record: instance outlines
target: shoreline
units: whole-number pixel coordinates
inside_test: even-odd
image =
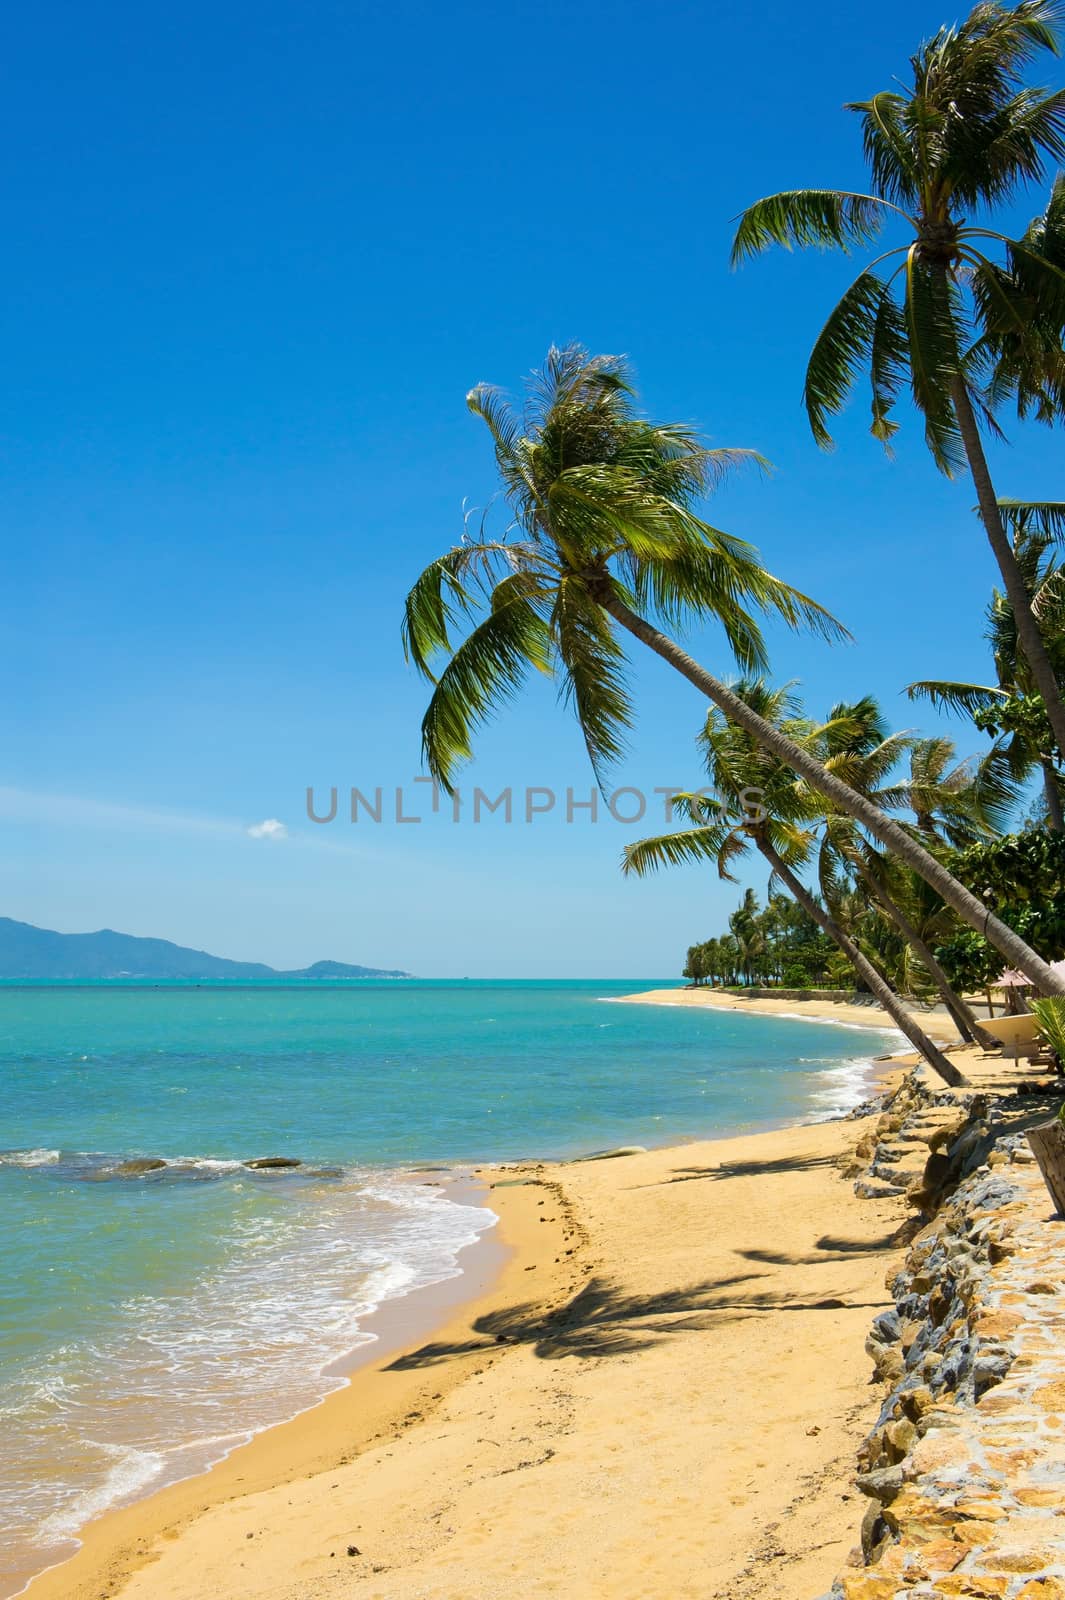
[[[821,999],[777,998],[764,993],[748,996],[732,991],[702,987],[694,988],[648,990],[637,994],[613,998],[610,1003],[689,1007],[696,1009],[721,1010],[750,1015],[778,1016],[784,1019],[818,1021],[867,1030],[899,1033],[898,1027],[876,1002],[838,1001]],[[944,1012],[933,1010],[916,1014],[925,1030],[936,1042],[951,1041],[959,1037],[952,1021]]]
[[[444,1198],[488,1210],[493,1220],[457,1253],[451,1275],[384,1299],[362,1317],[358,1332],[372,1336],[326,1363],[320,1370],[321,1381],[338,1380],[317,1398],[246,1433],[237,1427],[213,1440],[181,1440],[171,1448],[190,1455],[224,1439],[231,1440],[219,1454],[160,1483],[131,1492],[90,1513],[67,1538],[74,1549],[48,1564],[16,1575],[17,1588],[4,1586],[0,1600],[17,1600],[29,1593],[51,1600],[53,1590],[44,1581],[57,1574],[63,1577],[82,1555],[89,1536],[116,1518],[149,1506],[184,1486],[212,1480],[230,1461],[277,1432],[314,1415],[347,1390],[361,1372],[413,1347],[416,1341],[442,1329],[476,1309],[498,1283],[510,1258],[526,1251],[506,1237],[514,1223],[512,1203],[500,1201],[490,1176],[497,1172],[558,1170],[600,1159],[610,1152],[583,1152],[546,1158],[522,1157],[498,1162],[439,1164],[408,1168],[404,1175],[411,1184],[453,1191]],[[637,1148],[654,1153],[680,1154],[693,1145],[714,1145],[737,1139],[757,1139],[804,1126],[816,1127],[849,1115],[852,1106],[816,1115],[811,1106],[803,1117],[737,1126],[707,1135],[672,1138]],[[903,1058],[885,1056],[865,1061],[866,1092],[860,1103],[893,1087],[900,1077]],[[55,1600],[67,1600],[65,1583],[55,1590]],[[521,1187],[539,1180],[524,1177],[514,1182]]]
[[[80,1557],[92,1530],[182,1488],[215,1475],[242,1452],[252,1450],[262,1438],[310,1417],[345,1391],[364,1368],[396,1355],[413,1341],[438,1331],[468,1302],[488,1292],[514,1252],[503,1237],[498,1215],[490,1206],[489,1184],[458,1164],[452,1168],[410,1168],[408,1181],[439,1189],[456,1204],[481,1206],[492,1217],[487,1226],[456,1253],[453,1273],[386,1298],[359,1319],[358,1333],[370,1335],[320,1367],[321,1382],[330,1386],[315,1400],[260,1426],[219,1436],[233,1441],[218,1456],[175,1477],[113,1502],[89,1517],[68,1538],[78,1548],[23,1577],[19,1588],[1,1590],[0,1600],[17,1600],[52,1576],[63,1572]],[[211,1440],[190,1440],[175,1447],[190,1454],[209,1445]],[[424,1175],[431,1171],[442,1175],[432,1181]]]
[[[303,1592],[305,1560],[297,1554],[307,1516],[330,1523],[331,1505],[345,1500],[346,1478],[389,1476],[401,1456],[400,1483],[419,1500],[432,1493],[441,1441],[418,1436],[439,1431],[443,1414],[468,1408],[472,1391],[493,1383],[504,1390],[496,1416],[524,1407],[552,1367],[572,1364],[533,1357],[520,1326],[533,1282],[539,1323],[582,1303],[591,1288],[635,1267],[655,1273],[650,1253],[626,1263],[634,1234],[610,1218],[646,1188],[663,1189],[662,1204],[686,1214],[650,1218],[660,1208],[657,1195],[639,1201],[632,1223],[651,1230],[661,1255],[661,1228],[668,1228],[670,1252],[700,1259],[699,1230],[687,1213],[719,1186],[688,1182],[685,1175],[737,1160],[774,1174],[773,1182],[803,1185],[824,1237],[854,1206],[854,1221],[883,1235],[882,1206],[854,1201],[833,1162],[853,1142],[857,1124],[822,1122],[662,1147],[625,1159],[484,1166],[473,1173],[500,1222],[460,1255],[461,1274],[383,1305],[372,1319],[380,1340],[345,1371],[346,1384],[294,1418],[262,1431],[206,1471],[96,1518],[80,1531],[81,1549],[29,1581],[28,1600],[96,1600],[100,1594],[150,1600],[159,1580],[172,1600],[287,1595],[274,1571],[287,1571],[292,1595]],[[850,1410],[871,1405],[861,1336],[856,1333],[841,1343],[835,1363],[817,1362],[803,1380],[819,1417],[803,1435],[811,1469],[823,1470],[822,1450],[808,1446],[826,1426],[822,1412],[830,1408],[850,1447],[862,1433],[843,1416],[846,1404],[829,1399],[840,1370],[848,1371]],[[773,1340],[790,1340],[789,1283],[801,1264],[757,1260],[780,1231],[762,1227],[746,1238],[754,1269],[725,1275],[722,1282],[779,1277],[781,1304],[741,1315],[773,1329]],[[344,1538],[339,1531],[321,1551],[319,1576],[343,1593],[405,1597],[407,1588],[381,1588],[362,1555],[346,1556],[348,1545],[361,1550],[365,1532]],[[749,1202],[739,1208],[715,1206],[722,1247],[733,1257],[742,1241],[733,1234],[750,1226]],[[477,1476],[483,1468],[484,1442],[466,1417],[468,1440],[459,1451]],[[722,1324],[716,1340],[726,1339],[733,1319],[723,1307],[689,1308],[680,1326],[703,1314]],[[506,1480],[552,1461],[554,1447],[502,1470]],[[857,1263],[844,1253],[815,1262],[847,1278]],[[420,1561],[384,1561],[385,1570],[405,1572],[420,1584]],[[883,1262],[870,1280],[863,1271],[863,1298],[882,1290]],[[841,1540],[852,1536],[849,1507],[835,1505]],[[571,1359],[593,1370],[605,1358],[578,1347]],[[543,1507],[547,1522],[565,1513],[566,1494]],[[647,1360],[668,1361],[658,1336],[649,1339]],[[741,1544],[749,1532],[750,1514],[733,1509]],[[782,1491],[779,1470],[761,1488],[769,1497]],[[415,1294],[425,1315],[412,1328],[409,1316]],[[789,1343],[783,1367],[789,1390],[794,1352]],[[418,1526],[428,1538],[437,1519],[430,1513]],[[823,1565],[829,1575],[841,1557],[837,1546]],[[268,1543],[272,1552],[266,1570],[255,1576]],[[740,1172],[755,1201],[761,1186]],[[366,1484],[351,1487],[361,1511]],[[817,1152],[808,1162],[791,1159],[805,1148]],[[595,1393],[593,1410],[615,1402]],[[864,1303],[856,1315],[864,1328],[870,1314]],[[471,1471],[464,1459],[448,1481]],[[669,1294],[684,1300],[684,1285],[674,1284]],[[492,1511],[504,1524],[514,1508]],[[268,1539],[259,1526],[269,1505]],[[409,1593],[436,1595],[437,1589],[416,1587]],[[510,1593],[496,1570],[497,1593]],[[291,1523],[292,1499],[304,1509]],[[504,1380],[507,1365],[515,1369],[513,1385]],[[669,1373],[668,1390],[684,1381]]]
[[[140,1553],[147,1537],[173,1538],[171,1529],[236,1496],[287,1483],[292,1477],[326,1469],[336,1459],[334,1439],[341,1430],[351,1448],[403,1423],[412,1413],[400,1409],[419,1397],[420,1384],[389,1384],[389,1394],[377,1393],[376,1379],[394,1360],[422,1339],[460,1334],[474,1308],[492,1309],[512,1277],[558,1245],[554,1229],[545,1238],[532,1233],[534,1203],[526,1195],[497,1209],[485,1168],[443,1179],[440,1188],[463,1185],[462,1202],[481,1204],[497,1219],[457,1255],[458,1272],[382,1302],[364,1318],[359,1330],[375,1334],[374,1342],[357,1346],[322,1369],[342,1382],[294,1414],[257,1430],[209,1465],[124,1504],[106,1508],[77,1530],[78,1550],[30,1576],[11,1597],[27,1595],[33,1600],[95,1600],[103,1583],[109,1593],[141,1564]]]
[[[360,1314],[356,1343],[327,1360],[316,1370],[324,1391],[315,1399],[295,1403],[295,1408],[255,1427],[234,1427],[211,1437],[174,1440],[171,1452],[190,1460],[173,1475],[124,1493],[120,1489],[106,1505],[92,1511],[64,1539],[71,1548],[44,1566],[34,1564],[0,1583],[0,1600],[16,1600],[51,1573],[60,1573],[81,1554],[87,1531],[117,1514],[147,1504],[171,1490],[210,1476],[237,1454],[254,1446],[262,1437],[312,1414],[344,1390],[362,1368],[401,1350],[412,1338],[426,1335],[442,1325],[454,1310],[481,1293],[499,1276],[511,1252],[500,1236],[498,1215],[489,1206],[489,1188],[465,1162],[447,1166],[412,1167],[400,1175],[413,1186],[438,1189],[448,1203],[482,1208],[489,1219],[467,1244],[457,1247],[451,1269],[437,1279],[391,1294]]]
[[[494,1219],[458,1256],[451,1275],[379,1303],[361,1322],[360,1331],[374,1336],[320,1369],[323,1382],[335,1377],[337,1384],[296,1412],[235,1439],[219,1456],[133,1497],[93,1513],[69,1538],[78,1547],[47,1567],[27,1571],[19,1588],[3,1591],[12,1598],[28,1594],[31,1600],[68,1600],[84,1566],[94,1571],[84,1591],[87,1598],[98,1582],[119,1582],[126,1566],[119,1552],[141,1510],[150,1529],[176,1515],[180,1522],[240,1493],[277,1470],[254,1461],[250,1475],[244,1472],[245,1461],[263,1444],[289,1432],[349,1395],[364,1374],[379,1376],[387,1360],[434,1332],[450,1332],[494,1301],[494,1289],[503,1292],[509,1262],[520,1255],[524,1271],[536,1270],[547,1262],[528,1262],[527,1205],[497,1194],[490,1175],[512,1171],[556,1172],[594,1160],[594,1154],[496,1163],[410,1168],[409,1181],[456,1192],[445,1198],[489,1208]],[[836,1002],[814,1002],[819,1011],[805,1016],[786,1008],[803,1002],[766,1002],[764,997],[731,999],[715,995],[710,1007],[778,1015],[785,1019],[834,1022],[840,1026],[898,1034],[891,1021],[875,1007],[842,1007]],[[649,1153],[676,1157],[697,1146],[712,1147],[739,1139],[766,1140],[795,1129],[827,1127],[847,1111],[828,1111],[817,1117],[812,1105],[802,1117],[647,1146]],[[863,1101],[889,1091],[901,1076],[907,1057],[886,1054],[864,1062],[867,1078]],[[707,991],[657,990],[608,999],[612,1003],[707,1005]],[[318,1449],[300,1428],[295,1444],[302,1465],[313,1471]],[[837,1016],[840,1009],[860,1012],[858,1022]],[[241,1469],[239,1476],[225,1472],[232,1462]],[[188,1498],[176,1492],[204,1486]],[[515,1183],[524,1187],[540,1180],[522,1178]],[[371,1400],[367,1415],[376,1416],[377,1401]],[[195,1450],[196,1440],[177,1448]],[[440,1179],[430,1181],[427,1174],[440,1172]],[[884,1021],[870,1021],[870,1010]],[[195,1497],[195,1509],[184,1504]]]

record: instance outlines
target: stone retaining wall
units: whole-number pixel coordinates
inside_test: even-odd
[[[891,1278],[895,1309],[876,1318],[867,1345],[878,1376],[889,1385],[878,1421],[861,1448],[858,1484],[870,1501],[862,1526],[862,1544],[830,1593],[841,1600],[924,1600],[963,1596],[979,1600],[1065,1600],[1065,1221],[1054,1220],[1052,1206],[1023,1136],[1000,1133],[1000,1119],[981,1097],[937,1090],[912,1077],[889,1105],[864,1156],[873,1165],[856,1183],[883,1183],[887,1173],[906,1180],[889,1186],[920,1206],[940,1208],[912,1239],[903,1269]]]

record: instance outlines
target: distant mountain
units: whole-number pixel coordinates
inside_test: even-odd
[[[410,973],[325,961],[295,971],[280,971],[260,963],[237,962],[184,947],[165,940],[132,936],[108,930],[84,934],[65,934],[0,917],[0,978],[25,980],[130,978],[167,980],[184,979],[297,979],[326,980],[408,978]]]

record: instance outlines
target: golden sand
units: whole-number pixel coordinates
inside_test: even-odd
[[[863,1343],[870,1318],[887,1303],[884,1281],[905,1209],[899,1201],[859,1201],[834,1164],[863,1124],[833,1123],[671,1148],[606,1161],[485,1170],[510,1258],[460,1309],[439,1307],[440,1327],[400,1358],[382,1352],[323,1406],[262,1435],[210,1472],[92,1524],[79,1555],[31,1585],[30,1600],[304,1600],[504,1600],[548,1596],[576,1600],[790,1600],[823,1592],[854,1544],[862,1506],[851,1484],[855,1449],[878,1409]]]
[[[696,989],[674,989],[652,990],[624,997],[617,1003],[675,1005],[712,1009],[720,1009],[762,1015],[771,1014],[817,1018],[872,1028],[893,1026],[892,1019],[874,1002],[843,1002],[813,998],[779,999],[764,995],[745,995],[741,992],[701,987]],[[914,1015],[931,1038],[936,1041],[953,1040],[959,1036],[950,1018],[939,1012],[915,1010]]]

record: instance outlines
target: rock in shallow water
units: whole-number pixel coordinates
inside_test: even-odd
[[[634,1145],[614,1148],[604,1151],[594,1152],[585,1156],[574,1158],[578,1161],[591,1161],[611,1159],[638,1154],[647,1153],[646,1147]]]
[[[299,1159],[280,1157],[266,1157],[264,1158],[254,1158],[242,1163],[245,1167],[255,1170],[268,1170],[291,1169],[300,1167],[302,1163]]]

